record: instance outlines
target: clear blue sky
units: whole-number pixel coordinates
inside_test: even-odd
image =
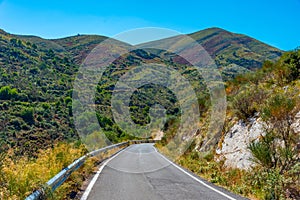
[[[184,33],[190,33],[210,27],[219,27],[234,32],[248,35],[284,50],[288,50],[293,49],[300,45],[300,0],[253,0],[249,1],[233,0],[221,0],[169,1],[157,0],[137,1],[105,0],[107,1],[95,0],[54,0],[50,1],[42,0],[0,0],[0,28],[8,32],[18,34],[31,34],[40,36],[46,38],[55,38],[79,34],[96,34],[112,36],[128,29],[144,27],[160,27],[172,29]]]

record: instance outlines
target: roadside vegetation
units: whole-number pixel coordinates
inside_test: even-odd
[[[39,189],[49,180],[55,175],[70,164],[76,159],[82,156],[86,151],[82,144],[68,144],[62,143],[56,145],[52,148],[44,150],[39,150],[38,157],[34,158],[25,156],[21,158],[17,157],[12,150],[9,150],[6,155],[2,154],[0,169],[0,199],[10,199],[15,200],[20,199],[24,199],[32,192],[37,189]],[[62,199],[76,194],[81,185],[80,185],[88,176],[92,172],[94,167],[94,163],[92,160],[88,160],[79,170],[73,173],[66,183],[57,189],[54,194],[49,193],[47,194],[50,199]]]
[[[53,192],[49,188],[45,188],[44,184],[69,165],[76,160],[87,153],[85,146],[79,142],[75,143],[59,143],[52,148],[39,151],[38,155],[36,158],[25,156],[21,158],[14,154],[13,150],[10,150],[6,153],[1,152],[0,173],[0,199],[15,200],[24,199],[33,192],[38,189],[44,188],[46,198],[55,200],[60,199],[74,199],[81,192],[83,184],[86,181],[90,178],[94,172],[98,170],[98,166],[103,159],[105,159],[119,151],[118,148],[110,150],[93,157],[88,158],[82,166],[71,174],[71,176],[59,187]]]
[[[265,123],[264,129],[265,135],[260,137],[258,141],[253,141],[249,146],[254,158],[254,161],[257,165],[249,171],[234,169],[228,169],[224,168],[223,161],[215,161],[213,152],[204,156],[191,146],[189,151],[185,153],[182,157],[178,159],[178,163],[199,175],[218,185],[222,186],[238,194],[254,199],[276,200],[283,199],[300,199],[300,134],[296,133],[291,125],[294,122],[295,116],[300,110],[300,50],[295,50],[284,54],[278,61],[274,63],[267,61],[264,63],[263,67],[255,72],[239,76],[227,83],[226,88],[229,106],[228,111],[228,116],[232,117],[233,114],[235,120],[241,119],[246,122],[248,118],[258,114]],[[226,126],[230,126],[228,120]]]

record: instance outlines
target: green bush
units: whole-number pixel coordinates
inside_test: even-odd
[[[285,69],[287,71],[286,75],[287,75],[286,79],[289,81],[292,81],[298,79],[300,75],[300,50],[296,50],[294,51],[288,52],[282,56],[280,64],[280,67]]]
[[[45,102],[46,103],[42,103],[42,107],[46,110],[50,108],[50,104]]]
[[[264,177],[262,178],[258,176],[256,177],[262,185],[264,187],[265,193],[264,199],[282,199],[285,191],[291,188],[295,188],[295,181],[291,181],[289,180],[291,176],[289,176],[299,161],[298,153],[296,148],[297,140],[295,137],[299,137],[293,130],[291,127],[293,117],[295,114],[296,99],[292,98],[290,94],[284,93],[285,94],[277,93],[267,99],[262,107],[262,118],[266,124],[265,129],[266,135],[261,137],[259,141],[252,142],[249,147],[252,153],[255,162],[261,165],[261,169],[264,173]]]
[[[66,97],[64,100],[64,101],[66,105],[70,104],[71,106],[72,102],[72,98],[70,97]]]
[[[278,120],[283,120],[287,117],[288,117],[293,113],[289,113],[294,109],[296,103],[294,99],[292,98],[287,97],[288,95],[278,93],[280,94],[276,94],[268,99],[263,109],[262,110],[262,117],[266,120],[273,120],[271,121]]]
[[[258,163],[264,167],[269,168],[274,168],[272,167],[276,166],[276,159],[274,156],[275,152],[276,153],[274,148],[270,148],[274,145],[274,141],[275,137],[271,134],[267,134],[266,136],[261,139],[263,140],[257,141],[253,141],[249,146],[250,152],[251,150],[253,157],[254,155],[254,160],[257,164]]]
[[[254,114],[260,110],[260,106],[266,98],[267,94],[265,90],[255,87],[257,88],[251,89],[247,88],[238,93],[234,98],[232,102],[232,106],[237,116],[242,119],[246,119],[250,117],[254,116]]]
[[[34,109],[32,108],[24,108],[20,113],[20,115],[26,123],[30,125],[34,124]]]
[[[13,99],[17,97],[18,96],[18,92],[16,88],[12,88],[9,86],[3,86],[5,87],[1,87],[0,90],[0,99],[5,100]]]

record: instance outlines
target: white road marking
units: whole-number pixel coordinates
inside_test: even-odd
[[[104,162],[99,169],[89,184],[85,191],[80,200],[87,200],[88,197],[91,191],[99,176],[103,169],[108,163],[110,161],[116,157],[121,153],[127,149],[127,146],[126,148],[122,150],[115,155]]]
[[[158,154],[170,163],[175,167],[185,174],[187,175],[196,181],[200,183],[206,187],[210,189],[227,198],[231,200],[238,200],[222,192],[211,186],[200,180],[194,176],[187,172],[177,165],[168,159],[160,153],[158,151]]]

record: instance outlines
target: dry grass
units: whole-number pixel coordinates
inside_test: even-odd
[[[23,199],[35,190],[39,188],[51,178],[64,168],[66,167],[76,159],[83,155],[86,151],[83,145],[77,147],[73,144],[61,143],[49,149],[40,151],[37,158],[33,159],[28,157],[16,158],[14,155],[13,150],[10,150],[4,159],[3,165],[1,169],[1,175],[0,179],[4,187],[0,188],[0,199]],[[84,176],[90,172],[94,166],[94,161],[89,159],[79,171],[74,173],[65,184],[63,184],[52,196],[56,199],[60,199],[67,195],[78,187]]]

